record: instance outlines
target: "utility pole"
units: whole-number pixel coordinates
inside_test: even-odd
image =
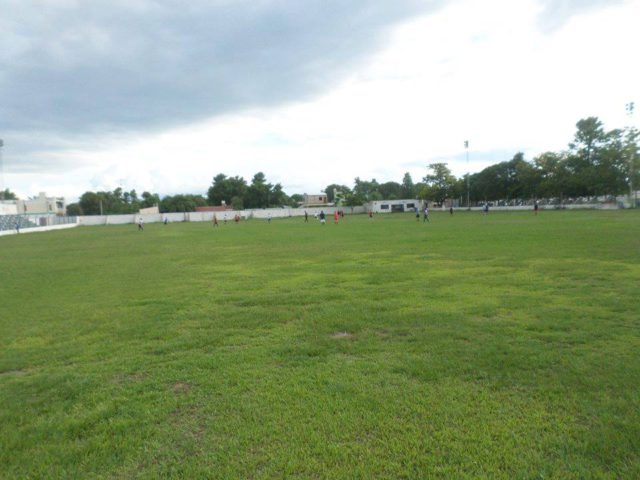
[[[635,148],[633,148],[635,141],[632,145],[631,142],[632,138],[629,138],[630,143],[629,146],[629,159],[628,157],[629,165],[629,200],[631,209],[636,207],[636,200],[634,192],[633,178],[635,174]],[[631,135],[633,130],[633,115],[635,107],[634,102],[630,102],[625,105],[625,109],[629,118],[628,135]]]
[[[5,194],[4,179],[3,164],[2,152],[4,144],[2,139],[0,139],[0,201],[4,200]]]
[[[470,210],[470,180],[469,175],[470,177],[469,170],[469,151],[468,153],[469,141],[465,139],[464,144],[466,153],[467,173],[467,209]]]

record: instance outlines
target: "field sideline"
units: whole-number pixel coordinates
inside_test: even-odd
[[[0,478],[563,478],[640,478],[640,211],[555,211],[507,213],[432,213],[429,225],[407,214],[349,216],[338,225],[299,218],[272,221],[254,220],[214,228],[208,223],[147,224],[141,233],[133,225],[79,228],[40,234],[0,237]]]

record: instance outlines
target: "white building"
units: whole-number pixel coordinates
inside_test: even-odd
[[[45,192],[40,192],[37,197],[33,197],[27,200],[16,200],[17,212],[19,214],[45,214],[66,215],[66,203],[64,197],[47,197]]]
[[[156,215],[160,213],[159,208],[156,204],[156,206],[144,208],[139,209],[139,214],[146,215]]]
[[[4,201],[0,201],[0,215],[16,215],[18,211],[17,209],[16,202],[15,200],[2,200]]]
[[[333,204],[328,203],[328,199],[327,195],[323,193],[321,194],[308,194],[304,193],[303,196],[303,202],[302,207],[325,206],[329,206]]]
[[[380,213],[413,212],[417,206],[421,210],[421,201],[414,199],[400,199],[396,200],[383,200],[370,202],[367,206],[367,210],[376,213]]]

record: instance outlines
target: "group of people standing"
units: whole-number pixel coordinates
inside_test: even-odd
[[[334,224],[338,224],[340,219],[340,218],[344,218],[344,210],[335,210],[333,214]],[[326,222],[326,215],[322,209],[319,214],[314,214],[314,218],[318,218],[323,226]],[[304,222],[308,224],[309,218],[309,214],[305,209],[304,214]]]
[[[426,222],[430,223],[429,213],[429,208],[427,203],[425,203],[424,210],[420,211],[419,207],[415,207],[414,209],[416,221],[420,222],[421,212],[422,214],[422,223]],[[343,210],[334,210],[333,214],[334,224],[338,224],[340,219],[345,215]],[[320,223],[324,225],[326,222],[326,214],[322,209],[320,212],[314,214],[314,218],[319,219]],[[489,211],[489,205],[486,201],[482,208],[483,215],[487,215]],[[142,217],[139,217],[137,224],[139,230],[144,230],[144,225]],[[214,214],[212,220],[213,226],[218,228],[219,224],[216,214]],[[539,206],[537,199],[533,206],[535,216],[538,214]],[[305,209],[304,214],[304,222],[309,223],[309,214]],[[240,215],[236,214],[233,220],[237,223],[241,220]],[[368,215],[371,220],[373,217],[373,211],[369,209]],[[272,218],[271,213],[268,213],[267,220],[270,224]],[[226,212],[223,216],[223,222],[227,224],[227,215]],[[165,215],[163,222],[165,225],[168,224],[168,219]],[[17,222],[15,226],[17,232],[19,232],[20,227]],[[450,215],[453,215],[453,208],[452,205],[449,209]]]
[[[423,212],[423,223],[426,222],[430,222],[429,217],[429,211],[428,204],[425,204],[425,206]],[[420,211],[418,207],[415,207],[415,211],[416,221],[420,221]]]

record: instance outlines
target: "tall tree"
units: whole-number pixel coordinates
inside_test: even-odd
[[[66,214],[69,216],[79,216],[83,215],[82,209],[80,207],[79,203],[71,203],[66,206]]]
[[[606,134],[604,130],[602,122],[596,117],[587,117],[589,118],[579,120],[576,124],[577,130],[574,137],[574,141],[570,145],[570,149],[581,154],[589,161],[591,160],[591,156],[597,148],[605,142],[606,138]]]
[[[303,203],[304,199],[304,196],[300,194],[292,194],[289,199],[289,205],[294,208],[298,207],[299,205]]]
[[[179,194],[172,196],[165,196],[160,203],[160,210],[162,213],[179,212],[190,212],[195,211],[195,208],[199,206],[206,206],[206,200],[202,195],[184,194]]]
[[[427,194],[432,199],[439,203],[443,203],[445,199],[452,197],[456,179],[452,174],[446,163],[431,163],[428,167],[431,172],[426,175],[423,180],[427,187],[427,190],[422,192],[423,195]]]
[[[402,198],[402,186],[396,182],[390,181],[379,185],[378,190],[383,199],[395,199]]]
[[[375,178],[370,181],[362,180],[358,177],[355,177],[354,184],[352,201],[358,201],[363,203],[376,200],[381,200],[382,196],[379,191],[379,184]]]
[[[233,197],[239,197],[244,199],[247,189],[247,184],[244,178],[238,176],[232,177],[228,177],[222,173],[215,176],[213,180],[213,183],[209,189],[207,195],[209,205],[220,205],[224,202],[231,205]]]
[[[623,131],[618,129],[614,129],[606,133],[606,144],[600,148],[594,162],[595,183],[593,192],[597,195],[615,195],[625,192],[628,184],[628,162],[625,154],[626,146]]]
[[[629,127],[625,129],[624,140],[624,155],[626,159],[626,181],[629,188],[629,193],[632,204],[635,208],[635,192],[640,186],[640,169],[638,140],[640,139],[640,132],[634,127]]]
[[[266,178],[263,172],[257,172],[254,176],[250,185],[247,190],[245,198],[245,208],[265,208],[269,206],[271,193],[272,193],[272,185],[266,182]]]
[[[94,192],[88,191],[81,195],[79,202],[80,207],[84,215],[97,215],[101,214],[101,204],[102,198],[98,194]],[[104,206],[102,206],[103,211],[104,213]]]
[[[346,195],[351,193],[351,189],[344,185],[335,184],[331,184],[325,187],[324,191],[327,197],[327,202],[331,203],[335,201],[335,196],[334,196],[336,192],[344,198]]]
[[[570,173],[567,186],[567,193],[571,196],[591,196],[597,194],[599,181],[596,167],[600,160],[601,150],[605,143],[607,138],[602,122],[596,117],[590,117],[579,120],[576,125],[577,130],[573,141],[569,145],[569,152],[566,163],[567,168]]]
[[[0,191],[0,200],[15,200],[17,199],[16,195],[7,188],[3,189],[5,190]]]
[[[159,195],[151,193],[145,190],[142,194],[142,200],[140,203],[140,208],[147,208],[159,205],[160,201]]]
[[[566,154],[553,152],[545,152],[534,159],[534,167],[537,171],[537,175],[539,179],[539,189],[538,193],[540,197],[552,198],[556,197],[561,199],[567,194],[570,173],[567,167],[567,161]]]
[[[415,197],[416,193],[414,184],[411,176],[409,172],[406,172],[403,177],[401,189],[401,197],[405,199],[411,199]]]
[[[288,205],[289,201],[289,198],[283,190],[281,184],[277,183],[272,187],[270,196],[269,197],[269,206],[273,206],[280,207]]]

